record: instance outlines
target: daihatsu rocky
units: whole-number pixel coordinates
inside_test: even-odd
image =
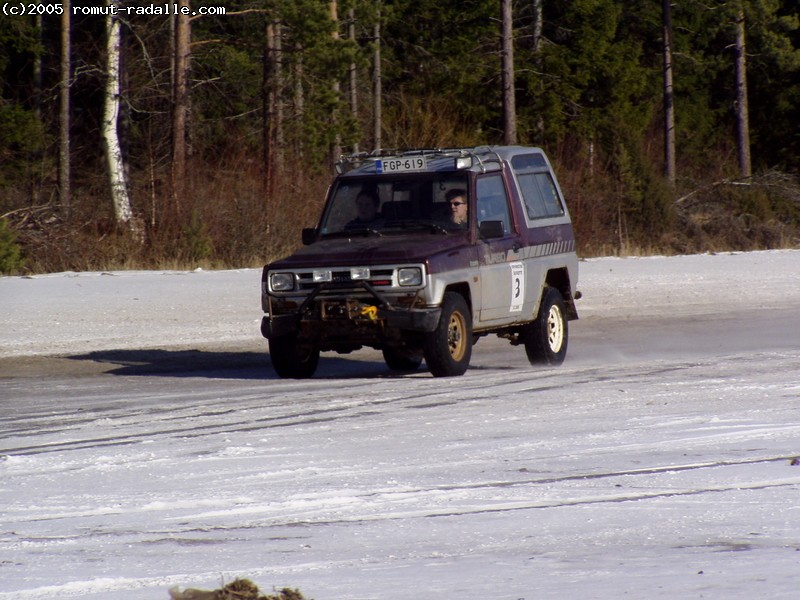
[[[367,346],[381,351],[390,370],[415,371],[424,360],[433,376],[462,375],[469,366],[473,345],[482,335],[495,334],[525,348],[530,364],[562,364],[568,346],[568,321],[579,318],[576,311],[578,264],[573,229],[565,201],[548,158],[540,148],[515,146],[486,147],[363,153],[341,157],[317,228],[302,230],[304,247],[292,255],[264,266],[262,278],[263,334],[268,340],[272,366],[281,377],[306,378],[314,375],[322,351],[348,353]]]

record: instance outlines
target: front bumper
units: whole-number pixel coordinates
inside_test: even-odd
[[[365,281],[346,284],[326,283],[321,285],[305,298],[298,308],[289,313],[274,315],[272,297],[265,294],[262,303],[267,314],[261,321],[261,334],[269,340],[302,330],[305,335],[318,338],[337,337],[358,331],[359,334],[378,338],[394,331],[431,332],[438,326],[441,312],[441,307],[415,307],[392,304],[390,298]],[[332,311],[322,310],[321,306],[330,301],[341,306],[339,310]],[[359,308],[368,308],[369,317],[363,318],[363,312],[349,310],[351,304]],[[364,300],[354,300],[360,296],[364,296]],[[332,291],[336,296],[330,297]]]
[[[360,324],[373,327],[376,332],[390,330],[424,332],[431,332],[437,327],[442,310],[438,307],[430,308],[395,309],[382,307],[378,311],[374,321],[360,322]],[[306,314],[293,313],[278,315],[264,315],[261,324],[261,333],[267,340],[298,332],[301,328],[313,331],[324,337],[328,325],[333,327],[342,321],[326,319]]]

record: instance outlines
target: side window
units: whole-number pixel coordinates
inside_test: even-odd
[[[526,174],[522,175],[517,175],[526,209],[527,215],[530,219],[540,218],[546,215],[546,211],[544,201],[535,178],[535,174]]]
[[[476,188],[477,196],[476,203],[478,224],[484,221],[501,221],[503,224],[504,233],[508,234],[512,232],[512,228],[507,196],[501,175],[491,175],[478,178]]]
[[[550,174],[547,170],[547,163],[542,153],[531,153],[514,156],[511,160],[512,167],[516,175],[522,194],[528,219],[562,216],[565,212],[558,195],[555,184]]]
[[[562,216],[564,212],[553,181],[549,173],[529,173],[517,175],[526,208],[527,214],[530,219],[536,219],[545,217]]]
[[[537,173],[536,178],[540,190],[541,190],[544,201],[547,216],[559,216],[564,214],[564,210],[557,193],[555,185],[549,173]]]

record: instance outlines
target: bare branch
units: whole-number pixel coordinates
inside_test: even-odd
[[[237,16],[251,13],[264,14],[271,14],[272,11],[269,9],[246,9],[239,11],[232,11],[230,12],[226,11],[224,16]],[[211,16],[204,14],[200,14],[190,17],[189,21],[194,21],[201,18],[205,16]]]

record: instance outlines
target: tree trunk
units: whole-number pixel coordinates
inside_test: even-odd
[[[70,97],[71,67],[70,54],[71,50],[70,27],[70,0],[63,0],[63,12],[61,16],[61,52],[59,94],[60,99],[59,118],[59,159],[58,176],[59,200],[62,214],[65,220],[69,222],[71,214],[70,165]]]
[[[744,11],[740,8],[737,16],[736,27],[736,92],[737,98],[736,105],[738,154],[741,178],[750,178],[752,173],[749,132],[749,116],[746,63],[745,22]]]
[[[502,86],[504,126],[503,143],[508,145],[517,143],[517,132],[515,98],[515,74],[514,67],[513,34],[512,0],[502,0]]]
[[[283,170],[284,158],[284,104],[283,100],[284,82],[282,39],[282,24],[280,20],[274,20],[272,32],[273,36],[272,47],[273,55],[272,59],[274,67],[273,73],[274,79],[272,86],[274,117],[273,121],[275,170],[278,174]]]
[[[42,124],[43,86],[43,64],[42,53],[38,52],[34,54],[32,62],[33,70],[32,86],[33,84],[32,103],[33,113],[36,121]],[[42,192],[42,182],[41,178],[37,177],[30,180],[30,190],[29,192],[32,203],[36,205],[41,204]],[[43,48],[45,43],[43,32],[43,19],[42,15],[35,15],[35,27],[37,43]]]
[[[33,101],[34,114],[37,120],[41,122],[42,114],[43,85],[42,54],[37,52],[33,58],[33,84],[34,88]],[[37,41],[40,46],[44,48],[43,23],[42,15],[37,14],[35,24],[37,35]]]
[[[674,184],[676,176],[676,159],[675,136],[673,77],[672,43],[671,0],[662,0],[663,6],[663,62],[664,70],[663,74],[664,84],[664,139],[665,177]]]
[[[188,77],[190,54],[190,23],[188,15],[180,14],[175,16],[175,31],[173,87],[172,170],[171,174],[173,199],[176,215],[179,217],[186,190],[186,173],[187,151],[186,140],[187,118],[189,108]],[[179,7],[189,7],[189,0],[178,0]]]
[[[542,42],[544,18],[543,17],[543,0],[532,0],[533,19],[532,28],[532,47],[534,58],[534,64],[537,71],[542,72],[542,67],[541,46]],[[534,137],[540,143],[544,136],[544,131],[545,127],[543,115],[539,112],[536,118],[536,123]],[[541,81],[537,84],[541,88]]]
[[[532,49],[535,54],[539,52],[541,44],[543,25],[543,0],[533,0],[532,3],[533,16],[532,33]]]
[[[121,30],[119,18],[109,13],[106,17],[107,45],[107,78],[105,88],[103,130],[110,187],[116,222],[133,230],[134,224],[125,175],[125,170],[118,132],[118,126],[120,103],[120,78]],[[110,0],[109,6],[116,4],[116,0]]]
[[[262,134],[263,156],[263,178],[265,209],[267,225],[267,233],[270,233],[272,194],[274,179],[275,151],[274,147],[275,97],[274,81],[275,77],[274,50],[274,22],[268,19],[264,31],[263,75],[262,88]]]
[[[373,68],[373,129],[374,149],[379,149],[382,145],[382,80],[381,57],[381,13],[379,4],[377,11],[376,20],[374,26],[374,45]]]
[[[357,81],[357,67],[354,60],[349,66],[350,92],[350,108],[353,119],[357,122],[358,118],[358,104]],[[355,10],[351,7],[348,11],[348,38],[354,46],[356,42],[355,23]],[[352,148],[354,152],[359,152],[359,145],[357,141]]]
[[[296,122],[302,122],[305,114],[305,97],[304,84],[305,74],[303,54],[303,48],[300,44],[296,44],[295,49],[295,57],[293,65],[294,91],[293,109],[294,109],[293,117]],[[296,147],[295,151],[299,159],[303,157],[303,144],[296,136],[293,141]]]
[[[335,165],[339,158],[341,153],[341,148],[342,142],[338,124],[337,113],[332,114],[332,123],[335,128],[335,139],[331,148],[331,166]],[[331,0],[329,5],[330,9],[330,17],[333,23],[332,36],[334,40],[339,40],[339,30],[338,7],[337,0]],[[339,98],[341,90],[340,82],[336,78],[332,83],[332,88],[335,98]]]

